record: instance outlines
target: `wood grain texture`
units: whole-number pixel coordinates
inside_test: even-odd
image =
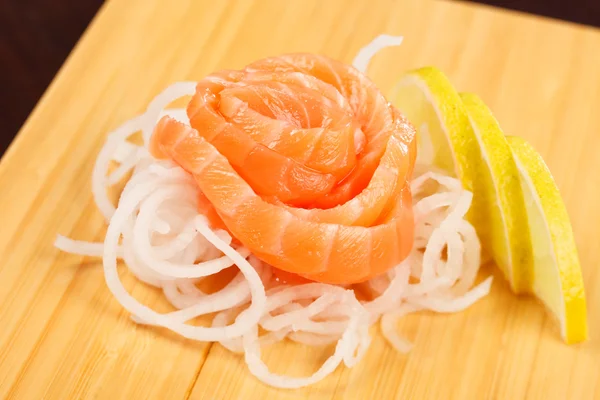
[[[600,221],[600,158],[597,154],[600,144],[600,31],[460,3],[420,1],[266,0],[208,1],[111,0],[104,6],[20,132],[0,163],[0,340],[0,397],[11,399],[235,399],[239,398],[384,399],[589,399],[600,398],[600,247],[597,243]],[[94,159],[109,130],[140,112],[159,90],[175,80],[197,79],[218,68],[238,68],[260,57],[294,51],[319,52],[349,62],[361,46],[381,32],[406,35],[403,47],[380,54],[368,72],[383,91],[389,90],[403,70],[433,64],[445,71],[459,90],[478,93],[495,112],[506,133],[526,137],[543,154],[554,174],[570,213],[583,267],[588,298],[591,339],[583,345],[567,346],[561,342],[552,320],[533,299],[513,297],[500,279],[495,281],[491,295],[464,313],[453,315],[418,314],[404,319],[398,327],[416,346],[409,355],[398,354],[376,333],[367,357],[352,370],[341,368],[319,385],[294,392],[271,389],[256,381],[247,371],[242,359],[218,346],[188,341],[161,331],[136,326],[107,291],[98,261],[62,254],[51,247],[58,232],[82,239],[101,240],[105,225],[92,203],[89,178]],[[285,343],[265,350],[264,358],[275,372],[306,375],[324,358],[324,351]],[[125,284],[137,298],[161,310],[168,309],[160,294],[127,277]]]

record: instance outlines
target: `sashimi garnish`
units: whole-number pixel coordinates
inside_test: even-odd
[[[188,128],[190,123],[183,109],[166,109],[175,99],[196,94],[196,82],[180,82],[171,86],[153,100],[146,113],[127,122],[110,134],[96,161],[92,179],[93,196],[98,207],[109,222],[104,243],[90,243],[59,236],[54,244],[61,250],[75,254],[102,258],[107,285],[120,304],[132,314],[132,319],[139,324],[161,326],[190,339],[219,343],[230,351],[242,353],[251,373],[264,383],[281,388],[298,388],[320,381],[342,364],[352,367],[365,355],[370,343],[369,327],[380,321],[382,334],[394,348],[401,352],[409,351],[411,343],[397,333],[396,322],[404,315],[422,310],[441,312],[456,312],[467,308],[489,292],[491,283],[489,278],[473,287],[480,264],[480,243],[475,231],[465,218],[473,195],[461,187],[461,182],[420,164],[409,184],[414,218],[414,232],[411,251],[401,263],[383,273],[357,284],[335,284],[316,282],[287,283],[277,277],[277,270],[248,249],[223,226],[217,227],[210,220],[207,200],[194,177],[170,159],[158,159],[152,156],[149,147],[153,130],[162,116],[167,114]],[[313,347],[336,343],[334,352],[312,376],[303,378],[282,376],[271,372],[261,358],[261,347],[287,339]],[[117,259],[124,260],[128,271],[145,283],[160,289],[176,311],[161,314],[142,304],[130,295],[121,282],[117,266]],[[201,284],[228,271],[237,273],[218,291],[204,291]],[[131,173],[116,205],[110,201],[107,190]],[[361,52],[356,64],[365,67],[376,51],[366,50]],[[376,50],[384,44],[397,45],[401,39],[387,37],[373,41]],[[141,131],[145,144],[138,146],[126,139]],[[211,326],[195,326],[187,323],[198,318],[211,322]],[[393,213],[396,206],[392,205],[386,212]],[[118,166],[110,173],[110,165]]]

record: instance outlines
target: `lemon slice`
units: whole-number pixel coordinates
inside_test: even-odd
[[[407,73],[400,81],[390,99],[416,127],[418,132],[418,163],[437,167],[459,178],[466,189],[472,191],[474,196],[469,218],[477,230],[483,245],[503,272],[515,292],[533,292],[559,320],[562,336],[567,343],[582,341],[587,337],[586,307],[581,272],[569,219],[555,184],[541,157],[522,139],[505,137],[498,123],[488,108],[477,96],[470,94],[458,94],[443,73],[434,67],[426,67]]]
[[[587,338],[587,328],[586,305],[582,275],[578,255],[568,214],[552,176],[542,158],[528,142],[519,137],[508,137],[507,139],[513,153],[519,173],[524,195],[533,248],[533,280],[532,289],[534,293],[559,320],[562,338],[568,343],[580,342]]]
[[[479,153],[478,146],[465,108],[458,94],[443,73],[434,67],[426,67],[406,73],[396,85],[394,93],[390,97],[391,102],[414,124],[417,130],[418,154],[417,163],[436,166],[449,173],[459,178],[466,189],[471,190],[475,172],[469,160],[473,155]]]
[[[527,221],[524,214],[524,204],[517,173],[509,147],[495,119],[479,99],[472,95],[460,96],[442,72],[432,66],[408,72],[399,82],[390,98],[393,104],[400,109],[417,128],[418,152],[417,163],[436,166],[459,178],[464,188],[473,192],[473,203],[467,217],[475,227],[482,242],[483,249],[494,258],[515,292],[523,292],[527,286],[526,272],[531,269],[522,266],[528,251]]]
[[[478,217],[484,219],[475,221],[476,228],[483,244],[491,254],[496,263],[508,276],[513,290],[518,293],[529,292],[532,278],[532,250],[526,211],[518,170],[509,145],[497,121],[485,103],[476,94],[461,93],[460,97],[467,110],[473,130],[481,151],[481,163],[478,167],[482,170],[474,184],[474,204],[478,209]]]

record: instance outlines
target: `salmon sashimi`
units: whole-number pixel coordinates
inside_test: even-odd
[[[287,208],[265,201],[252,188],[233,168],[225,156],[199,134],[196,130],[165,115],[158,123],[153,138],[154,154],[167,155],[193,175],[200,189],[211,203],[231,233],[252,252],[264,261],[282,270],[298,274],[312,280],[330,283],[351,283],[363,281],[382,273],[395,266],[407,256],[412,247],[414,223],[409,185],[403,184],[394,203],[395,212],[379,225],[367,227],[309,221],[291,213]],[[389,168],[395,157],[382,157],[382,168]],[[396,138],[391,137],[389,149],[402,149]],[[168,148],[162,143],[171,143]]]
[[[210,75],[197,84],[196,92],[187,107],[191,127],[165,116],[159,121],[152,136],[150,150],[154,157],[171,159],[194,176],[200,190],[200,208],[214,226],[227,228],[233,237],[264,261],[281,270],[320,282],[343,284],[365,281],[392,268],[407,256],[412,247],[414,224],[409,184],[416,157],[415,130],[398,110],[389,104],[371,81],[352,67],[325,57],[306,54],[294,54],[257,61],[240,71],[223,71]]]

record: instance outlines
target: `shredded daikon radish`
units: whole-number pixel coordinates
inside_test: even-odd
[[[366,73],[367,68],[371,60],[378,52],[387,47],[400,46],[403,40],[403,36],[394,36],[385,34],[381,34],[361,49],[353,60],[352,65],[361,72]]]
[[[153,129],[160,116],[167,114],[189,125],[184,109],[165,109],[171,102],[194,93],[195,82],[180,82],[170,86],[151,102],[145,113],[128,121],[109,135],[96,161],[92,178],[92,193],[98,208],[109,223],[103,244],[80,241],[58,236],[55,246],[68,253],[103,258],[105,279],[110,290],[136,323],[163,327],[190,339],[217,342],[231,351],[242,353],[250,371],[260,380],[275,387],[294,388],[310,385],[326,377],[342,363],[351,368],[363,357],[370,344],[369,327],[380,320],[382,334],[395,349],[402,352],[410,351],[412,344],[398,334],[397,323],[404,315],[422,310],[453,312],[464,310],[490,291],[491,277],[473,288],[480,264],[480,244],[474,229],[465,218],[473,196],[461,187],[460,181],[425,165],[418,165],[411,186],[415,219],[414,247],[408,258],[395,268],[361,286],[371,293],[371,299],[358,301],[354,287],[344,287],[320,283],[285,285],[273,276],[272,267],[262,262],[245,248],[233,244],[228,232],[210,229],[206,217],[198,213],[198,187],[187,173],[171,162],[155,160],[146,149]],[[337,342],[333,353],[317,372],[305,378],[285,377],[272,373],[261,359],[261,347],[287,339],[312,346],[322,346]],[[129,271],[141,281],[161,289],[166,299],[176,310],[166,314],[157,313],[131,296],[122,284],[117,268],[117,258],[123,258]],[[364,72],[372,56],[382,48],[399,45],[403,38],[381,35],[360,51],[353,65]],[[236,276],[220,290],[209,294],[197,288],[200,282],[234,265],[239,271]],[[131,172],[131,176],[121,194],[117,205],[111,203],[107,190]],[[145,145],[137,146],[127,139],[141,130]],[[208,320],[211,326],[193,326],[185,323],[197,318]],[[111,164],[119,165],[108,175]]]
[[[148,145],[152,133],[155,125],[163,114],[162,114],[169,104],[185,96],[190,96],[194,94],[197,82],[176,82],[168,87],[152,100],[148,106],[145,114],[144,123],[141,129],[145,145]],[[179,111],[176,115],[183,115]],[[185,117],[185,112],[182,113]]]
[[[95,243],[71,239],[61,235],[58,235],[55,241],[54,245],[59,249],[64,252],[80,255],[96,257],[102,257],[104,249],[103,243]]]

